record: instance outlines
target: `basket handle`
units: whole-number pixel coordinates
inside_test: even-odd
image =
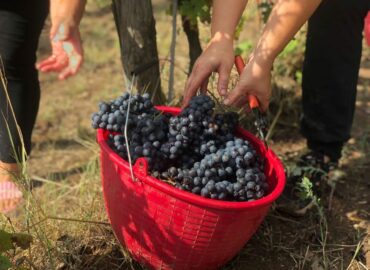
[[[147,177],[148,175],[148,164],[147,160],[143,157],[137,159],[133,167],[134,174],[140,177]]]

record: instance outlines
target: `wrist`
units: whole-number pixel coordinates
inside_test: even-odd
[[[58,23],[59,22],[65,22],[71,27],[77,28],[80,22],[85,8],[86,0],[50,0],[50,15],[52,23],[54,22]]]
[[[270,72],[273,66],[274,61],[276,57],[274,53],[271,51],[263,49],[262,50],[257,48],[252,54],[252,55],[249,61],[254,64],[258,65],[259,66],[264,70]]]
[[[266,78],[266,76],[270,76],[273,62],[269,61],[266,61],[266,59],[261,58],[252,54],[249,59],[247,64],[248,76],[262,78]]]
[[[214,42],[221,43],[219,42],[233,45],[233,39],[234,41],[233,35],[230,34],[225,32],[220,31],[216,31],[218,32],[212,33],[211,41],[210,43]]]
[[[52,20],[49,36],[50,34],[50,39],[54,41],[59,41],[66,40],[70,38],[75,34],[78,29],[78,28],[75,23],[71,20],[61,17],[57,17]]]

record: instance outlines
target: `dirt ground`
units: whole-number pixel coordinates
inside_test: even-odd
[[[103,203],[97,162],[98,150],[94,140],[94,132],[90,127],[90,114],[96,110],[98,102],[116,97],[124,90],[124,84],[114,23],[109,8],[95,3],[89,5],[81,27],[85,50],[86,60],[79,75],[64,82],[57,82],[54,75],[41,74],[42,97],[39,115],[34,134],[34,149],[28,165],[29,174],[40,186],[34,189],[33,195],[46,220],[40,220],[40,226],[28,258],[40,269],[141,269],[120,247],[108,225]],[[365,241],[370,231],[370,120],[370,54],[367,48],[363,56],[353,133],[353,137],[346,146],[341,164],[342,174],[336,175],[335,188],[326,190],[321,202],[323,213],[314,207],[304,217],[296,218],[279,212],[273,208],[257,232],[239,254],[223,269],[258,269],[262,270],[295,269],[366,269],[366,248]],[[269,143],[272,148],[282,159],[287,167],[305,150],[305,142],[299,133],[298,122],[287,126],[283,119],[278,119],[276,130]],[[170,17],[165,14],[166,1],[155,1],[159,50],[163,71],[162,85],[167,88],[168,60],[170,37]],[[175,90],[180,98],[186,78],[188,59],[185,35],[179,30],[177,45]],[[248,24],[240,39],[248,38],[254,42],[258,33],[259,21],[251,16],[248,20]],[[40,41],[39,59],[45,57],[49,49],[46,29]],[[14,227],[25,230],[25,217],[21,215],[9,217]],[[203,45],[208,34],[208,27],[201,28]]]

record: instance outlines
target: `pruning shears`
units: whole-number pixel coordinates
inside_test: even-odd
[[[248,94],[247,96],[249,107],[252,111],[253,114],[255,118],[256,119],[254,123],[257,129],[259,137],[261,138],[264,143],[267,149],[268,147],[266,139],[266,134],[268,129],[267,120],[264,114],[265,113],[262,113],[258,99],[254,95]],[[236,55],[235,58],[235,65],[239,75],[241,75],[244,69],[245,65],[244,61],[240,55]]]

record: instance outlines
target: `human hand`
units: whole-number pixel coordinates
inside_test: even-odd
[[[229,77],[234,61],[233,43],[232,39],[224,37],[216,34],[202,54],[195,63],[192,71],[186,83],[183,104],[183,108],[187,105],[192,97],[197,94],[196,93],[199,88],[204,93],[207,91],[208,79],[212,72],[216,72],[219,74],[217,88],[220,95],[225,96],[227,92]]]
[[[68,32],[62,23],[55,35],[51,34],[50,36],[52,51],[52,55],[40,62],[36,65],[37,69],[43,72],[55,72],[59,73],[57,77],[61,80],[65,79],[76,74],[80,67],[83,61],[83,50],[82,50],[80,34],[78,28],[74,30],[69,29]],[[52,27],[51,33],[53,33],[53,29]]]
[[[77,73],[83,61],[83,53],[80,35],[78,28],[78,26],[81,20],[86,2],[85,0],[81,0],[77,1],[73,0],[50,0],[50,11],[51,23],[50,36],[49,36],[52,49],[52,55],[46,59],[38,63],[36,66],[41,72],[55,72],[59,73],[58,77],[62,80]]]
[[[248,95],[252,95],[256,96],[259,102],[260,108],[265,112],[268,108],[269,102],[271,95],[271,65],[266,65],[259,62],[252,55],[244,69],[236,86],[226,97],[224,101],[225,105],[229,105],[239,107],[245,106],[248,101]]]

